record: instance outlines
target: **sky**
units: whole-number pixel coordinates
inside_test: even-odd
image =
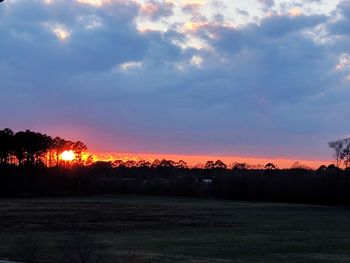
[[[6,0],[0,4],[0,126],[16,130],[29,129],[85,142],[92,151],[102,153],[132,153],[198,156],[245,156],[261,158],[300,160],[331,160],[331,153],[327,145],[329,141],[347,136],[350,132],[349,112],[350,86],[350,0],[188,0]]]

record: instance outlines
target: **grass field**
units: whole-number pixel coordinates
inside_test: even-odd
[[[39,241],[41,262],[56,262],[60,256],[58,248],[77,234],[83,234],[93,241],[106,262],[190,262],[195,263],[214,262],[350,262],[350,208],[290,204],[253,203],[168,197],[131,196],[116,197],[103,197],[0,200],[0,258],[16,258],[20,257],[16,251],[21,241],[26,239]],[[119,260],[126,253],[139,255],[131,260]]]

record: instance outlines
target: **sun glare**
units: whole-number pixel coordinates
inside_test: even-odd
[[[65,161],[73,161],[75,159],[75,155],[73,151],[71,150],[68,151],[67,149],[66,151],[62,152],[61,157],[62,160]]]

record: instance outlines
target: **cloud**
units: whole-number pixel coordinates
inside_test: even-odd
[[[0,75],[1,79],[0,122],[8,127],[39,129],[55,135],[56,131],[75,135],[97,150],[184,153],[201,153],[263,155],[285,155],[303,157],[328,157],[327,141],[338,137],[350,128],[347,121],[349,92],[348,87],[348,29],[343,23],[347,23],[347,1],[340,4],[334,12],[342,14],[342,19],[336,20],[327,13],[308,14],[301,6],[301,13],[275,12],[255,19],[251,13],[245,13],[242,22],[236,24],[229,20],[226,13],[208,12],[204,2],[179,6],[169,1],[149,1],[143,4],[135,1],[50,1],[12,1],[0,10]],[[145,18],[158,25],[161,30],[138,30],[138,21]],[[310,33],[323,26],[330,41],[318,42]],[[275,8],[273,1],[263,1],[265,6]],[[194,28],[185,28],[187,23],[192,23]],[[257,1],[254,7],[261,7],[261,1]]]
[[[192,14],[197,13],[199,12],[200,8],[202,8],[204,4],[204,1],[200,1],[201,0],[197,1],[184,1],[183,6],[182,4],[182,9],[184,12]]]
[[[158,1],[152,0],[150,1],[146,1],[141,7],[141,15],[144,16],[148,17],[152,20],[157,20],[163,17],[165,17],[173,15],[174,2],[170,1],[166,1],[168,0],[162,1]]]
[[[329,25],[330,30],[333,34],[349,36],[350,32],[349,30],[350,22],[350,1],[344,1],[340,3],[338,7],[340,17],[334,22]]]
[[[269,8],[273,7],[275,5],[275,1],[273,0],[258,0],[258,2],[262,4],[263,5],[265,6],[263,7]]]

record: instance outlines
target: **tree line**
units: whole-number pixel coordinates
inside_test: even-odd
[[[58,137],[59,136],[54,137],[44,134],[38,132],[34,132],[30,130],[20,131],[16,133],[8,128],[0,130],[0,165],[7,165],[9,164],[21,166],[36,165],[43,165],[48,167],[57,166],[61,164],[66,164],[64,160],[62,160],[61,156],[64,151],[73,151],[75,158],[70,163],[70,167],[76,165],[91,165],[93,161],[92,157],[88,155],[86,144],[80,141],[75,142]],[[114,167],[124,166],[129,168],[138,167],[152,167],[150,168],[161,167],[188,168],[188,164],[183,160],[177,161],[163,159],[161,160],[156,159],[152,162],[141,159],[137,161],[133,160],[129,160],[125,161],[121,160],[116,160],[110,163]],[[220,160],[213,161],[209,160],[204,164],[203,169],[214,169],[218,168],[223,169],[227,169],[229,166]],[[245,163],[234,163],[233,168],[243,169],[252,167]],[[275,169],[278,167],[272,163],[265,164],[265,169]],[[86,158],[82,158],[84,154]],[[260,166],[262,169],[264,166]]]
[[[66,140],[60,137],[52,137],[38,132],[34,132],[30,130],[21,131],[14,133],[10,128],[6,128],[0,131],[0,164],[4,165],[11,164],[15,164],[19,166],[38,165],[44,165],[50,167],[54,165],[58,166],[63,161],[59,158],[64,151],[73,151],[75,155],[74,163],[83,164],[83,154],[87,151],[87,147],[83,142],[79,141],[74,142],[72,141]],[[84,161],[88,161],[88,158]]]
[[[161,160],[155,160],[151,162],[144,160],[116,160],[111,162],[101,161],[94,162],[86,158],[87,146],[79,141],[75,142],[27,130],[15,133],[9,129],[0,130],[0,196],[4,197],[33,196],[82,195],[101,194],[142,194],[224,198],[240,200],[316,203],[329,204],[350,204],[350,172],[347,154],[348,152],[347,140],[341,140],[328,144],[335,154],[335,165],[321,166],[317,169],[311,169],[296,162],[291,169],[279,169],[274,163],[269,163],[264,166],[250,166],[244,163],[239,163],[229,166],[220,160],[207,161],[203,167],[189,167],[185,161]],[[70,166],[66,164],[60,157],[62,153],[68,150],[73,151],[76,157]]]

